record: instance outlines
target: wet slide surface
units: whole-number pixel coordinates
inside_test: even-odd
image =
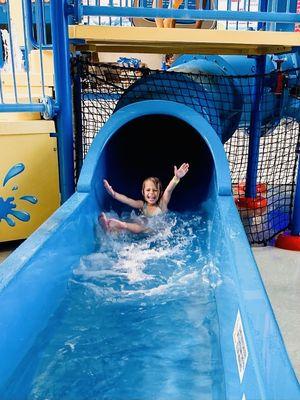
[[[112,400],[189,399],[225,399],[223,369],[220,350],[218,320],[213,287],[222,284],[222,278],[217,267],[220,256],[210,253],[211,222],[203,211],[184,214],[172,213],[151,219],[152,233],[141,235],[124,234],[106,235],[97,227],[99,248],[96,252],[82,257],[79,264],[74,265],[66,296],[15,373],[6,392],[6,400],[18,394],[18,399],[108,399]]]

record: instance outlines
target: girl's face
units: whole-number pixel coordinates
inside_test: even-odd
[[[147,180],[144,182],[143,193],[144,199],[147,203],[151,205],[155,205],[158,201],[159,200],[160,192],[158,188],[152,180]]]

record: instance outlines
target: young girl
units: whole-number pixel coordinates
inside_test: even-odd
[[[155,177],[150,177],[144,180],[142,187],[142,193],[144,200],[134,200],[126,196],[115,191],[106,179],[104,182],[104,186],[109,194],[115,199],[125,204],[137,209],[140,209],[143,215],[148,218],[155,216],[167,211],[169,202],[174,189],[181,179],[185,176],[189,169],[189,164],[184,162],[178,170],[176,166],[174,166],[174,177],[172,178],[164,192],[162,192],[162,185],[159,179]],[[148,231],[149,229],[146,224],[135,222],[126,222],[113,218],[109,218],[103,213],[98,217],[105,230],[110,231],[117,231],[126,230],[133,233],[140,233]]]

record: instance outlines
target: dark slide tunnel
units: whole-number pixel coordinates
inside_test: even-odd
[[[214,170],[214,164],[210,150],[204,140],[194,128],[184,121],[176,117],[165,115],[146,115],[129,121],[113,134],[106,146],[103,153],[106,177],[114,188],[119,192],[136,199],[141,199],[141,186],[144,179],[150,176],[156,176],[160,178],[164,189],[173,176],[174,164],[178,167],[184,162],[188,162],[190,166],[190,171],[180,183],[174,192],[169,208],[175,211],[191,210],[198,208],[199,204],[207,198]],[[118,211],[122,210],[119,204],[114,204],[114,208]],[[108,198],[104,206],[108,208]]]

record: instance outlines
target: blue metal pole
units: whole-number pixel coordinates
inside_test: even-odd
[[[83,146],[82,123],[82,108],[81,106],[82,96],[81,73],[82,75],[81,65],[79,57],[76,57],[74,60],[73,70],[74,68],[73,79],[73,96],[74,112],[75,134],[75,142],[76,164],[76,180],[78,180],[82,165],[83,161]]]
[[[259,155],[259,148],[261,133],[261,107],[263,90],[264,72],[265,74],[266,55],[256,57],[256,71],[258,75],[255,78],[255,83],[253,100],[252,104],[250,124],[249,141],[248,161],[247,168],[245,197],[255,198],[256,196],[257,175]]]
[[[74,166],[73,143],[72,108],[71,78],[70,76],[70,57],[68,29],[67,0],[51,0],[50,4],[51,10],[51,20],[55,79],[55,91],[56,101],[60,108],[56,120],[58,143],[59,166],[60,178],[61,202],[65,201],[74,193]]]
[[[298,153],[298,171],[297,175],[296,188],[294,200],[294,204],[292,217],[291,226],[291,234],[294,235],[299,236],[300,234],[300,156]]]
[[[260,12],[267,12],[268,10],[268,0],[261,0],[260,5]],[[266,30],[266,23],[264,22],[259,22],[258,25],[257,30]],[[274,13],[276,16],[277,14],[276,12],[276,14]],[[279,20],[275,21],[276,22]]]
[[[34,37],[33,32],[33,27],[32,8],[32,4],[31,0],[22,0],[23,6],[25,28],[26,30],[26,43],[29,53],[32,48],[37,48],[37,43]]]
[[[298,150],[298,168],[297,173],[296,188],[294,200],[293,211],[291,225],[291,234],[299,236],[300,234],[300,147]],[[296,0],[292,0],[292,3],[293,11],[296,11],[297,5],[298,4],[293,4],[297,1]]]
[[[34,33],[33,28],[34,22],[36,23],[37,31],[39,28],[38,24],[45,24],[45,17],[42,9],[40,7],[40,12],[42,12],[43,18],[43,22],[39,19],[37,15],[39,13],[35,12],[35,22],[33,18],[33,13],[32,4],[31,0],[22,0],[23,6],[23,10],[26,33],[26,41],[29,52],[32,48],[36,48],[35,49],[39,47],[39,43],[37,41],[34,37]],[[45,40],[42,41],[42,48],[48,49],[52,49],[52,45],[46,43],[46,38],[45,36]],[[43,30],[45,30],[45,26],[41,25]]]
[[[265,55],[261,56],[255,57],[256,63],[256,72],[254,94],[252,103],[250,124],[249,133],[249,142],[248,159],[246,181],[245,197],[255,198],[257,193],[256,187],[257,185],[257,175],[259,155],[259,148],[261,133],[261,106],[263,91],[263,74],[265,73],[266,57]],[[260,12],[266,12],[268,7],[268,0],[261,0],[260,5]],[[266,26],[265,22],[260,22],[258,25],[258,30],[265,30]]]
[[[29,60],[29,54],[31,49],[29,47],[29,43],[27,35],[28,23],[25,16],[25,7],[24,0],[22,0],[22,5],[23,21],[23,25],[24,45],[24,64],[26,72],[27,81],[28,93],[28,97],[31,104],[32,102],[31,89],[30,76],[29,69],[30,71]]]

